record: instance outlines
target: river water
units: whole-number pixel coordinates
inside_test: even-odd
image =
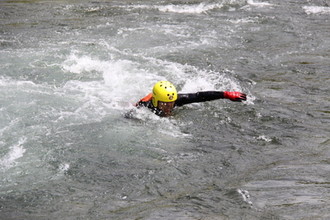
[[[326,0],[268,0],[263,2],[255,0],[190,0],[184,1],[144,0],[82,1],[74,0],[0,0],[0,219],[163,219],[330,219],[330,137],[329,133],[330,111],[329,98],[330,46],[330,2]],[[147,94],[157,80],[168,80],[174,83],[180,92],[192,92],[206,90],[241,91],[249,95],[246,103],[235,103],[228,100],[221,100],[184,106],[175,110],[175,115],[169,118],[160,118],[145,109],[134,109],[132,104]],[[128,111],[133,111],[131,119],[124,116]]]

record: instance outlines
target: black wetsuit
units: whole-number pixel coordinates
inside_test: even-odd
[[[223,99],[224,97],[224,92],[220,91],[201,91],[203,92],[191,93],[179,94],[174,106],[181,106],[192,103],[203,102],[210,101],[218,99]],[[150,94],[149,95],[150,99],[146,99],[147,96],[139,101],[136,105],[138,107],[142,107],[140,106],[146,107],[150,109],[156,114],[160,116],[162,116],[163,112],[159,109],[153,106]]]

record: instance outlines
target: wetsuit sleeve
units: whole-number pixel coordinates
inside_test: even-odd
[[[224,92],[220,91],[204,91],[202,92],[192,93],[182,94],[178,94],[178,98],[176,102],[176,106],[180,106],[192,103],[210,101],[218,99],[223,99],[224,97]]]

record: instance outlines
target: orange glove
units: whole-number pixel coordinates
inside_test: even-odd
[[[247,99],[246,94],[239,92],[234,92],[224,91],[224,98],[229,99],[232,101],[239,102],[248,100]]]

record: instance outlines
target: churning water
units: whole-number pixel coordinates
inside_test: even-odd
[[[189,0],[185,1],[145,0],[91,0],[0,0],[0,219],[235,219],[330,219],[330,197],[329,78],[330,66],[330,2],[326,0],[268,0],[264,2],[255,0]],[[244,103],[236,103],[225,100],[190,105],[176,109],[174,117],[160,118],[145,109],[134,109],[132,104],[151,91],[153,84],[159,80],[171,80],[181,92],[192,92],[204,90],[225,90],[246,92],[249,100]],[[127,111],[133,111],[133,118],[124,118]]]

